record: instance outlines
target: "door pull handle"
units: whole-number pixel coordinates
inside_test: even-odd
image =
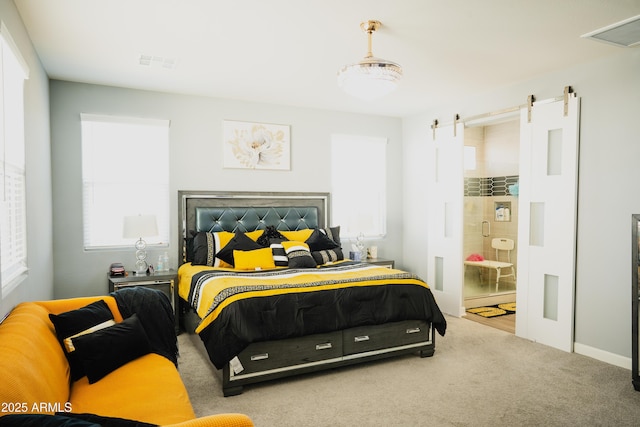
[[[265,360],[269,358],[269,354],[267,353],[265,353],[261,354],[252,355],[249,360],[254,361]]]

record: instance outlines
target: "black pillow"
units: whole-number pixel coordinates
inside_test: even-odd
[[[74,345],[88,378],[90,384],[95,383],[118,368],[131,361],[151,352],[151,346],[143,328],[135,313],[122,322],[110,327],[72,339]]]
[[[318,265],[322,265],[331,262],[339,261],[345,259],[341,248],[335,248],[333,249],[318,251],[313,251],[311,254],[314,259]]]
[[[215,247],[215,240],[212,233],[202,231],[195,234],[195,235],[191,241],[190,249],[191,261],[193,265],[201,265],[212,266],[215,259],[216,248]]]
[[[61,415],[35,414],[8,414],[0,417],[0,426],[7,427],[90,427],[103,427],[99,424],[88,421],[76,419]]]
[[[85,374],[84,368],[75,351],[68,351],[67,347],[64,342],[65,339],[85,331],[110,320],[113,321],[113,315],[108,306],[104,300],[100,300],[79,309],[59,314],[49,314],[49,317],[55,328],[57,336],[62,346],[70,365],[71,380],[75,381],[83,377]]]
[[[333,227],[328,227],[321,230],[325,232],[329,238],[338,244],[338,246],[341,246],[340,233],[340,226],[337,226]]]
[[[319,251],[333,249],[339,247],[337,243],[331,239],[323,232],[319,229],[315,229],[310,236],[305,242],[309,247],[311,251]]]
[[[190,230],[188,233],[188,237],[184,238],[184,241],[186,262],[192,262],[193,264],[194,256],[194,240],[197,233],[195,230]]]
[[[263,247],[269,247],[273,239],[286,240],[286,238],[273,226],[267,226],[265,230],[261,236],[255,241]]]
[[[269,245],[272,250],[273,257],[275,266],[278,267],[285,267],[289,265],[287,255],[285,250],[281,242],[287,239],[281,239],[275,238],[270,240],[270,245]]]
[[[241,232],[237,232],[233,238],[216,254],[216,257],[226,262],[231,265],[234,265],[233,251],[235,250],[248,251],[258,249],[262,249],[263,247],[255,241]]]
[[[66,417],[97,424],[103,427],[154,427],[158,425],[138,421],[114,417],[109,417],[86,413],[56,413],[56,415],[66,416]]]
[[[297,242],[291,242],[283,244],[288,258],[288,266],[291,268],[315,268],[317,265],[309,250],[307,245],[305,243]]]

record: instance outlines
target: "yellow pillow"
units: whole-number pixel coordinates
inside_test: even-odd
[[[281,243],[287,253],[291,252],[293,250],[299,250],[310,251],[309,246],[305,243],[301,241],[282,241]]]
[[[257,240],[264,232],[264,230],[254,230],[256,231],[246,232],[245,235],[250,238],[254,241],[258,241]]]
[[[252,270],[271,269],[275,268],[275,264],[271,248],[267,246],[267,248],[258,249],[247,251],[233,250],[235,267],[236,269],[245,270]]]
[[[301,229],[303,230],[289,231],[280,231],[280,233],[290,241],[295,241],[304,242],[310,237],[313,232],[313,229]]]

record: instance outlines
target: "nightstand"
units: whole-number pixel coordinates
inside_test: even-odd
[[[383,266],[389,268],[394,268],[394,260],[385,259],[379,258],[368,258],[362,262]]]
[[[176,331],[178,331],[178,314],[176,301],[177,295],[177,289],[175,285],[177,278],[177,274],[175,270],[163,271],[152,274],[135,274],[131,271],[128,271],[126,276],[118,276],[114,277],[108,276],[109,288],[110,293],[124,288],[136,286],[141,286],[159,290],[166,294],[170,301],[173,308],[175,320]]]

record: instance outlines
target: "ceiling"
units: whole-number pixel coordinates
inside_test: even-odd
[[[621,52],[622,48],[581,38],[583,34],[640,14],[640,0],[332,0],[312,1],[290,0],[14,0],[46,72],[54,79],[276,104],[402,117],[421,112],[450,100],[529,80],[537,76]],[[379,100],[366,102],[351,98],[337,87],[336,72],[343,65],[359,61],[367,52],[367,37],[358,24],[369,19],[381,20],[382,26],[373,36],[373,55],[401,64],[404,70],[404,77],[397,91]],[[173,69],[139,65],[140,54],[176,61]]]

